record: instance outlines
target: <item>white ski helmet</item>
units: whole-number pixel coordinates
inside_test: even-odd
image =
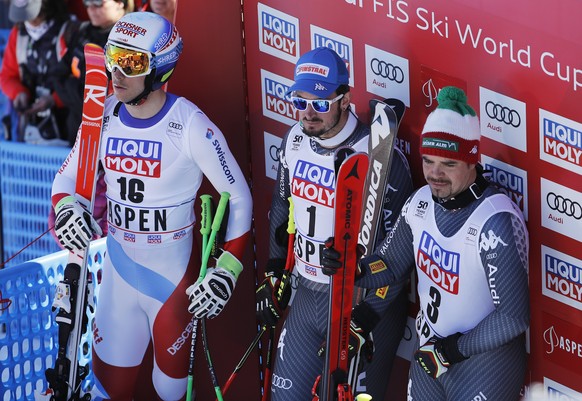
[[[182,40],[175,26],[163,17],[153,12],[133,12],[125,15],[117,21],[110,31],[105,49],[107,70],[110,74],[116,67],[127,76],[132,76],[124,71],[115,61],[111,60],[110,53],[113,48],[119,48],[137,51],[142,51],[148,55],[148,64],[143,73],[138,73],[133,75],[143,75],[147,74],[144,92],[135,99],[127,103],[136,103],[153,91],[160,89],[170,79],[183,48]]]

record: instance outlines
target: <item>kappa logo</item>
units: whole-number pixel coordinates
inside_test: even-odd
[[[481,240],[479,246],[479,251],[486,250],[484,251],[494,250],[500,244],[504,246],[508,245],[498,236],[492,231],[494,230],[489,230],[487,234],[483,233],[481,235]]]
[[[327,88],[323,85],[319,83],[316,83],[314,89],[318,91],[327,90]]]
[[[279,337],[277,347],[280,351],[279,356],[281,360],[284,360],[284,348],[285,344],[284,342],[286,334],[286,329],[284,326]]]

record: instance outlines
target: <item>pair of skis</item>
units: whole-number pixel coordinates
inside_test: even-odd
[[[334,247],[340,254],[340,261],[343,267],[331,278],[325,360],[323,373],[316,381],[312,392],[313,400],[328,401],[352,401],[357,382],[359,359],[359,352],[350,362],[348,358],[351,315],[354,299],[354,282],[356,267],[358,263],[356,249],[359,241],[365,246],[367,255],[374,250],[387,185],[398,126],[405,109],[404,104],[397,99],[388,99],[384,102],[371,100],[372,119],[368,150],[368,154],[354,153],[341,160],[345,156],[345,152],[336,153],[336,165],[341,163],[338,170],[335,197]],[[363,294],[355,299],[361,301]]]
[[[91,400],[90,394],[82,394],[82,384],[89,371],[88,366],[80,366],[79,360],[81,337],[87,331],[88,274],[89,248],[79,253],[73,252],[69,253],[63,281],[69,289],[71,306],[68,312],[61,308],[55,318],[58,325],[58,351],[54,366],[45,372],[49,387],[44,394],[35,394],[35,400],[67,401],[74,400]],[[99,152],[103,122],[104,105],[107,94],[109,83],[105,69],[104,51],[99,45],[87,44],[84,48],[86,71],[82,120],[77,146],[78,158],[78,169],[75,187],[75,198],[89,212],[93,212],[99,161]]]

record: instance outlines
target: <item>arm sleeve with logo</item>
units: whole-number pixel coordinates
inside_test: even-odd
[[[235,257],[241,260],[244,252],[246,240],[250,231],[252,208],[252,200],[248,183],[231,151],[223,134],[217,126],[201,111],[193,112],[188,128],[191,134],[187,136],[188,148],[193,160],[197,163],[203,173],[218,193],[226,191],[230,193],[229,212],[225,240],[225,249],[229,250]]]
[[[459,338],[458,343],[459,349],[465,357],[485,352],[500,347],[521,334],[528,328],[530,312],[529,308],[528,267],[528,235],[526,227],[520,219],[511,213],[504,212],[492,216],[484,225],[482,231],[485,235],[481,236],[480,255],[485,274],[489,281],[490,289],[495,305],[495,310],[487,316],[473,329]]]

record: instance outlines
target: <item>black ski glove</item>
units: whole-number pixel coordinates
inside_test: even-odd
[[[439,338],[433,337],[424,345],[417,350],[414,355],[415,359],[429,376],[435,379],[447,371],[452,364],[460,362],[468,358],[461,353],[458,348],[458,339],[462,333],[457,333],[444,338]]]
[[[370,339],[370,333],[380,320],[380,318],[377,314],[367,303],[363,301],[354,307],[352,311],[350,326],[350,333],[348,355],[350,361],[360,352],[369,363],[372,359],[373,353],[373,345]],[[325,340],[318,351],[318,356],[322,357],[325,355],[326,343]]]
[[[330,237],[324,243],[325,247],[322,251],[322,271],[324,275],[331,276],[336,274],[339,269],[342,268],[342,264],[339,260],[341,256],[338,251],[334,248],[334,237]],[[359,265],[359,261],[365,252],[364,245],[358,244],[355,251],[356,251],[358,263],[356,267],[356,277],[360,274],[361,270]]]
[[[286,308],[291,295],[291,286],[287,283],[284,285],[282,293],[278,295],[276,291],[279,288],[285,264],[285,259],[274,258],[268,260],[265,272],[265,278],[256,291],[256,317],[262,325],[275,326]]]

